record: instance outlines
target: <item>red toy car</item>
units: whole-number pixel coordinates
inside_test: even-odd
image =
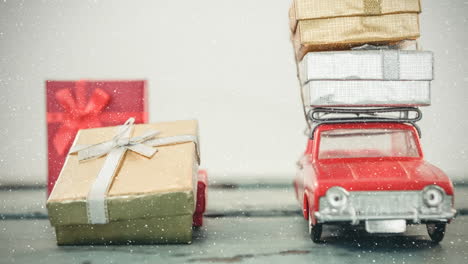
[[[419,132],[414,125],[396,122],[370,122],[336,123],[318,124],[312,133],[303,156],[297,163],[299,168],[294,184],[296,195],[303,209],[304,218],[309,221],[310,238],[315,242],[320,241],[323,224],[365,224],[366,230],[371,233],[403,233],[407,224],[426,224],[429,235],[434,242],[440,242],[444,237],[446,225],[454,218],[456,212],[453,208],[454,198],[454,190],[450,179],[438,168],[424,161],[419,139]]]

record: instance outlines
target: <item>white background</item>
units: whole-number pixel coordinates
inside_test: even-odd
[[[259,179],[292,178],[295,172],[294,163],[304,149],[306,140],[302,133],[305,126],[300,105],[299,91],[292,49],[289,39],[287,14],[290,0],[233,0],[85,1],[81,0],[55,1],[8,1],[0,1],[0,184],[44,184],[46,179],[45,79],[148,79],[150,91],[150,118],[151,122],[195,118],[199,120],[202,144],[202,163],[209,171],[212,180]],[[468,121],[466,116],[468,104],[468,2],[463,0],[442,1],[438,0],[422,0],[423,10],[421,17],[422,47],[435,52],[436,79],[433,84],[433,106],[423,109],[424,119],[420,123],[423,133],[423,146],[428,160],[439,166],[456,180],[468,179]]]

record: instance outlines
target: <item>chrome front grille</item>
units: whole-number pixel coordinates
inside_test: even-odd
[[[408,215],[412,215],[417,213],[416,210],[422,205],[421,192],[407,191],[403,192],[397,191],[380,191],[378,192],[350,192],[349,201],[349,205],[353,207],[355,212],[356,216],[365,216]]]

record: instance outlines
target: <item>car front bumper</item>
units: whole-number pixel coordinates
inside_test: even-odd
[[[315,215],[318,223],[329,223],[344,222],[348,222],[354,225],[358,224],[362,221],[375,220],[392,220],[403,219],[408,221],[411,223],[439,222],[447,222],[455,217],[456,213],[456,210],[452,209],[451,212],[444,212],[439,214],[425,215],[418,214],[417,212],[411,215],[397,215],[399,214],[391,215],[378,215],[368,216],[346,215],[327,214],[320,212],[316,212]]]
[[[325,223],[348,222],[354,225],[358,224],[362,221],[377,220],[390,220],[403,219],[411,223],[442,222],[447,222],[456,216],[456,210],[452,208],[452,197],[447,195],[439,206],[431,208],[426,206],[421,198],[421,193],[418,191],[381,191],[377,192],[350,192],[347,205],[343,208],[339,209],[332,208],[328,203],[325,197],[321,197],[319,201],[320,211],[313,213],[318,223]]]

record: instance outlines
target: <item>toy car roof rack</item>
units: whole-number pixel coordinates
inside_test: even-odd
[[[314,108],[309,111],[308,116],[311,121],[317,123],[336,120],[340,122],[344,120],[364,120],[362,119],[371,120],[390,120],[393,122],[416,122],[421,120],[422,114],[418,108],[410,107],[392,107],[370,108],[327,108],[324,107],[320,108]]]
[[[410,107],[393,107],[371,108],[324,108],[314,108],[310,110],[307,115],[308,118],[311,123],[310,137],[312,138],[317,127],[323,124],[355,123],[376,123],[380,122],[387,123],[405,123],[410,124],[415,127],[418,133],[419,137],[421,137],[421,129],[415,124],[422,119],[422,113],[418,108]]]

